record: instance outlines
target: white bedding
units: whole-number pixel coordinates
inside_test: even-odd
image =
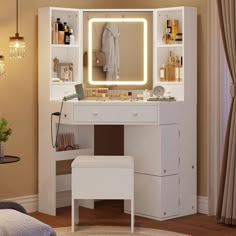
[[[54,229],[38,220],[30,216],[17,211],[12,209],[1,209],[0,212],[0,236],[56,236]]]

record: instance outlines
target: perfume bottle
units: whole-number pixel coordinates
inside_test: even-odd
[[[52,44],[58,44],[58,23],[52,20]]]
[[[166,80],[169,81],[175,81],[175,62],[174,57],[172,51],[169,52],[169,57],[168,62],[166,66]]]
[[[60,44],[64,44],[64,32],[63,25],[60,20],[60,18],[57,18],[57,23],[56,21],[58,28],[58,43]]]
[[[180,82],[183,82],[184,78],[184,74],[183,61],[183,56],[181,56],[180,65]]]
[[[67,22],[64,22],[64,27],[63,25],[64,31],[64,44],[70,44],[70,38],[69,25],[68,27]]]
[[[178,57],[179,56],[176,56],[175,65],[175,81],[180,81],[180,61]]]
[[[163,33],[162,42],[165,44],[170,44],[171,42],[171,38],[170,29],[168,28],[166,28],[165,31],[164,35]]]
[[[58,32],[58,44],[64,44],[64,30],[63,25],[60,21],[60,18],[57,18]]]
[[[73,29],[70,29],[70,44],[73,45],[75,44],[75,37],[73,33]]]
[[[178,30],[178,20],[172,20],[172,37],[173,43],[175,43]]]
[[[162,64],[162,65],[160,68],[159,74],[160,73],[159,75],[160,79],[161,82],[166,81],[166,69],[165,64]]]

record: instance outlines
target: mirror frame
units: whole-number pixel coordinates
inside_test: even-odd
[[[148,52],[147,47],[148,49],[147,41],[148,43],[147,20],[144,18],[90,18],[88,24],[88,80],[89,84],[94,85],[143,85],[147,83],[147,78],[148,78],[147,74],[148,70],[147,67],[148,63],[147,58],[148,58],[147,54]],[[95,22],[139,22],[143,23],[143,80],[139,81],[93,81],[92,76],[93,67],[92,63],[93,59],[92,57],[93,45],[93,33],[92,26],[93,28],[93,23],[97,23]]]

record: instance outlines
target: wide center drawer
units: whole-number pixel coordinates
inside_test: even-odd
[[[129,106],[115,105],[103,106],[99,105],[93,106],[73,105],[73,121],[83,123],[100,123],[98,124],[107,123],[134,123],[156,123],[158,120],[158,106]]]

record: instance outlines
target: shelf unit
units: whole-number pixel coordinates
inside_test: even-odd
[[[194,94],[188,93],[196,86],[197,86],[195,77],[197,73],[196,68],[196,60],[197,50],[195,46],[197,37],[195,15],[196,17],[196,9],[191,7],[174,7],[172,8],[168,8],[156,9],[154,12],[154,21],[153,25],[154,29],[154,39],[153,46],[154,44],[153,64],[155,65],[153,68],[153,87],[158,86],[163,86],[165,89],[167,95],[175,96],[177,100],[190,101],[197,96]],[[179,82],[172,82],[160,81],[160,75],[159,71],[162,64],[166,64],[168,60],[168,55],[171,50],[173,52],[174,56],[183,57],[183,81]],[[181,32],[183,34],[182,39],[182,43],[168,44],[164,44],[162,41],[162,37],[165,31],[167,19],[176,20],[178,21],[178,32]],[[185,82],[185,78],[189,78],[193,76],[195,78],[192,80],[187,79]]]
[[[50,20],[51,23],[56,22],[56,18],[60,18],[62,23],[66,22],[70,29],[73,29],[73,33],[75,37],[75,42],[73,45],[59,44],[52,44],[52,32],[50,35],[50,65],[51,69],[50,90],[50,100],[61,100],[63,97],[75,92],[74,85],[78,83],[82,82],[83,74],[83,64],[81,55],[83,54],[83,37],[80,37],[83,31],[82,28],[82,22],[83,22],[81,10],[77,9],[53,8],[49,8]],[[52,82],[53,78],[60,78],[60,71],[54,71],[53,67],[54,67],[53,61],[56,57],[59,61],[59,63],[73,63],[73,77],[71,82]],[[43,9],[47,12],[46,8]],[[52,30],[51,28],[48,30]]]
[[[161,220],[197,213],[196,161],[196,134],[197,74],[197,13],[195,8],[187,7],[176,7],[172,8],[155,9],[153,13],[153,86],[163,86],[165,90],[165,95],[174,96],[181,103],[174,115],[180,118],[168,123],[167,118],[163,119],[163,124],[152,126],[129,126],[125,127],[125,154],[135,156],[135,191],[134,195],[135,209],[135,214],[145,217]],[[184,59],[183,70],[184,76],[182,82],[172,81],[160,82],[159,73],[160,66],[167,62],[169,50],[174,51],[174,55],[182,56]],[[177,19],[179,23],[179,32],[183,32],[183,42],[180,44],[163,44],[162,39],[167,19]],[[171,117],[171,110],[174,109],[175,105],[171,108],[166,105],[165,108]],[[125,202],[125,211],[130,213],[130,208],[129,203]]]
[[[39,94],[39,162],[39,211],[52,215],[56,215],[56,209],[58,205],[62,206],[67,204],[60,201],[57,205],[59,193],[70,190],[70,173],[56,176],[56,162],[61,161],[68,161],[72,160],[79,155],[93,155],[93,126],[81,126],[70,124],[60,124],[59,133],[68,132],[74,133],[75,143],[80,145],[78,150],[64,151],[57,152],[52,146],[51,133],[51,124],[53,132],[52,136],[55,144],[56,131],[58,124],[58,120],[55,116],[50,124],[51,114],[56,111],[60,111],[60,105],[63,97],[67,95],[75,93],[74,85],[83,81],[83,60],[82,62],[83,48],[82,25],[83,20],[82,11],[79,9],[73,9],[45,7],[39,9],[39,78],[38,82]],[[75,45],[52,44],[52,24],[59,17],[62,23],[67,21],[68,27],[73,28],[75,39]],[[73,63],[73,81],[53,82],[53,78],[57,78],[59,74],[54,69],[54,65],[53,60],[56,56],[60,63]],[[69,191],[67,196],[70,196]],[[84,139],[85,136],[89,138]]]

